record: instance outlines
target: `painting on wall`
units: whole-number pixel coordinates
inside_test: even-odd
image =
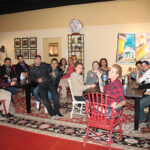
[[[34,59],[37,54],[37,49],[30,49],[30,59]]]
[[[22,54],[24,59],[29,59],[29,50],[27,49],[22,49]]]
[[[15,49],[15,58],[16,60],[18,56],[21,55],[21,49]]]
[[[21,38],[14,38],[14,48],[21,48]]]
[[[30,40],[30,48],[37,48],[37,38],[35,37],[31,37]]]
[[[58,54],[59,48],[58,50],[59,46],[58,48],[58,43],[49,43],[49,57],[57,57],[58,55]]]
[[[117,52],[117,58],[116,58],[118,63],[134,63],[136,60],[136,49],[135,38],[135,34],[123,34],[119,33],[118,36],[118,43],[117,47],[118,45]]]
[[[136,35],[136,58],[137,62],[139,60],[146,60],[150,61],[150,33],[140,33]]]
[[[150,33],[144,33],[130,34],[126,34],[120,33],[119,32],[118,37],[117,60],[118,63],[132,63],[141,60],[146,60],[150,61]]]
[[[29,43],[28,38],[22,38],[22,48],[28,48],[29,47]]]

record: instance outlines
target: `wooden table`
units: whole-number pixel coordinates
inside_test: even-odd
[[[135,100],[135,104],[134,109],[135,109],[134,122],[134,130],[138,130],[139,124],[140,108],[140,101],[143,96],[144,92],[145,91],[141,89],[137,89],[133,88],[133,84],[136,82],[133,80],[129,80],[128,86],[126,91],[124,91],[124,94],[125,98],[129,99],[130,98],[134,99]],[[93,93],[98,92],[99,94],[100,90],[98,84],[97,85],[95,88],[90,88],[84,91],[83,93]]]

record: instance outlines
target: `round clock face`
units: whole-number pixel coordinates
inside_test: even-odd
[[[79,33],[81,30],[83,26],[82,23],[78,20],[74,19],[72,20],[71,20],[70,24],[70,28],[73,34],[74,33]]]

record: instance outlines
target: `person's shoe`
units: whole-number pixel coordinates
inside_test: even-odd
[[[8,118],[14,117],[15,116],[10,113],[9,113],[7,114]],[[4,114],[2,114],[2,117],[6,117],[6,115]]]
[[[143,127],[142,129],[141,127],[141,132],[146,133],[150,133],[150,128],[147,128]]]
[[[45,108],[45,113],[48,113],[46,106]]]
[[[58,115],[56,116],[63,117],[63,115],[59,112],[55,114]]]
[[[40,107],[40,102],[38,101],[36,101],[36,107],[39,111]]]
[[[52,114],[54,115],[51,115],[51,120],[54,120],[56,116],[56,114]]]

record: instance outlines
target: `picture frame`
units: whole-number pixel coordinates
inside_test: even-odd
[[[14,48],[21,48],[21,38],[14,38]]]
[[[34,59],[37,54],[37,49],[30,49],[30,59]]]
[[[29,59],[29,50],[27,49],[22,49],[22,54],[24,59]]]
[[[30,37],[30,48],[37,48],[37,37]]]
[[[49,57],[58,57],[59,48],[59,44],[57,43],[49,43]]]
[[[21,49],[15,49],[15,58],[16,60],[18,56],[21,55]]]
[[[29,38],[22,38],[22,48],[29,48]]]

